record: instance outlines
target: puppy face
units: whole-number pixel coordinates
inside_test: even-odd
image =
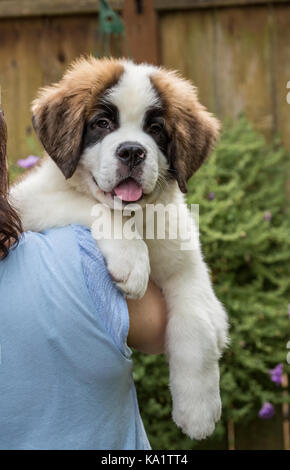
[[[41,91],[39,97],[33,104],[33,124],[47,152],[59,167],[72,186],[112,206],[114,195],[125,203],[138,202],[142,204],[156,200],[161,191],[166,189],[169,183],[176,179],[182,192],[186,192],[186,182],[200,166],[208,154],[217,136],[219,126],[217,120],[205,110],[198,101],[194,87],[174,73],[148,65],[136,65],[131,62],[119,60],[99,60],[92,58],[82,59],[74,64],[59,84],[47,88]]]

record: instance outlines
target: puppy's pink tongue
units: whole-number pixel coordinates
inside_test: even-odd
[[[130,178],[130,179],[124,181],[117,186],[114,190],[114,191],[118,198],[124,201],[133,202],[138,201],[142,196],[142,189],[134,180]]]

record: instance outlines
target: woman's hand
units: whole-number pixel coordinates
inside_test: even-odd
[[[148,354],[159,354],[164,353],[165,345],[165,334],[167,319],[165,300],[159,288],[151,281],[149,281],[147,290],[142,299],[127,299],[130,322],[129,332],[127,341],[128,346]]]

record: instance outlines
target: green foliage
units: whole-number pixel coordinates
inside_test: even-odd
[[[20,167],[15,164],[9,164],[9,179],[10,183],[14,183],[13,182],[16,178],[22,174],[23,174],[24,170]]]
[[[217,296],[222,300],[229,314],[231,343],[221,362],[221,385],[223,405],[223,421],[218,426],[210,444],[213,449],[218,439],[224,438],[227,419],[245,423],[255,418],[262,404],[267,401],[277,405],[283,401],[282,390],[270,380],[269,370],[279,363],[284,363],[284,370],[289,372],[289,367],[286,363],[286,345],[289,340],[289,321],[287,313],[290,296],[290,225],[289,212],[286,208],[286,179],[289,174],[289,158],[277,139],[270,145],[266,144],[264,138],[255,131],[244,117],[235,124],[225,128],[219,145],[208,161],[189,183],[188,204],[200,204],[200,234],[205,258],[210,268]],[[168,387],[168,368],[164,357],[147,357],[137,353],[135,357],[135,376],[142,417],[153,448],[166,449],[191,449],[196,445],[181,434],[170,419],[171,402]]]

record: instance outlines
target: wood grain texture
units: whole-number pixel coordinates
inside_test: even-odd
[[[286,102],[287,84],[290,79],[290,5],[276,5],[274,6],[256,6],[236,8],[210,9],[162,13],[160,17],[160,29],[162,62],[167,66],[178,69],[198,86],[201,101],[222,119],[235,118],[242,112],[254,123],[255,127],[270,138],[278,131],[282,134],[284,143],[290,148],[290,105]]]
[[[96,53],[101,51],[100,39],[98,33],[98,15],[84,15],[79,17],[60,17],[0,20],[0,82],[2,89],[2,102],[8,127],[8,156],[10,160],[15,162],[18,158],[23,158],[30,154],[39,154],[43,151],[38,141],[32,128],[31,121],[30,104],[40,86],[59,80],[67,67],[74,59],[82,54]]]
[[[0,18],[41,16],[46,15],[64,15],[92,13],[98,13],[99,9],[99,0],[80,0],[76,1],[72,0],[0,0]],[[123,6],[123,0],[110,0],[111,7],[116,10],[121,10]]]
[[[274,86],[275,90],[277,113],[277,129],[280,133],[284,144],[290,149],[290,103],[287,102],[287,95],[290,91],[290,82],[287,89],[287,84],[290,80],[290,9],[282,5],[273,9],[273,31],[274,35],[273,42],[273,47],[274,51],[273,56]]]
[[[161,59],[163,64],[167,67],[179,70],[186,77],[191,79],[198,88],[201,102],[207,105],[209,109],[216,112],[215,93],[215,83],[214,78],[215,74],[214,41],[214,33],[213,12],[209,10],[206,14],[202,11],[188,12],[169,13],[161,16],[160,27],[161,48],[162,54]]]
[[[155,8],[160,11],[171,10],[180,10],[205,8],[209,8],[235,6],[242,6],[262,4],[270,4],[289,3],[289,0],[177,0],[155,0]]]
[[[235,426],[235,434],[236,450],[283,450],[284,447],[283,440],[282,415],[281,408],[277,408],[275,416],[269,420],[265,420],[257,419],[252,422],[245,425],[241,423],[241,424]]]
[[[275,129],[275,100],[273,96],[272,81],[272,66],[271,35],[268,9],[261,6],[241,9],[231,8],[216,11],[216,55],[217,67],[216,71],[218,114],[223,119],[228,117],[235,118],[241,113],[245,112],[246,116],[253,122],[258,130],[263,131],[266,136],[271,137]]]
[[[159,64],[159,48],[157,19],[157,15],[154,8],[154,0],[147,0],[142,2],[142,11],[138,13],[135,0],[124,0],[123,17],[125,23],[128,46],[128,53],[134,58],[136,62],[146,62],[155,64]]]

